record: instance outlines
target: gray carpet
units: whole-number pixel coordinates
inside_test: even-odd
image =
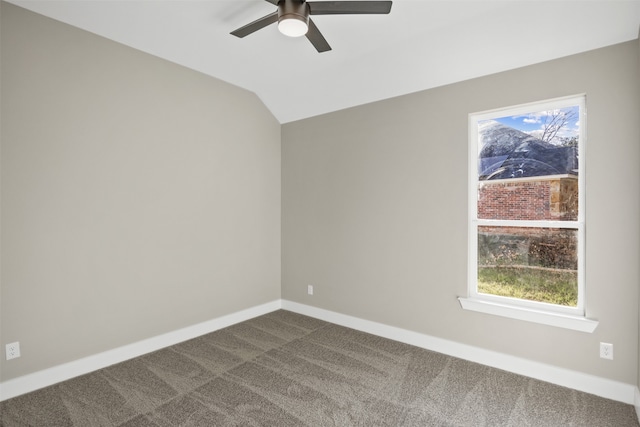
[[[189,341],[28,394],[0,403],[1,426],[139,426],[453,426],[639,426],[632,406],[465,361],[285,311],[280,310]]]

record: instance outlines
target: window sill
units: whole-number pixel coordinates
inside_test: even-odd
[[[599,323],[598,321],[579,316],[575,316],[564,314],[547,312],[528,308],[518,307],[492,302],[469,298],[459,297],[458,299],[463,309],[489,314],[542,324],[584,332],[591,333],[595,330]]]

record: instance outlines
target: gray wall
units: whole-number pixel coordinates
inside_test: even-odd
[[[282,130],[282,228],[282,296],[286,299],[438,337],[632,384],[638,381],[638,297],[640,246],[640,167],[640,100],[638,74],[638,41],[634,41],[570,57],[286,124]],[[467,293],[467,122],[469,113],[581,93],[587,93],[586,202],[586,283],[588,316],[601,322],[593,334],[584,333],[462,310],[456,298]],[[615,361],[599,359],[599,341],[614,343]],[[307,283],[315,286],[313,297],[306,294]]]
[[[2,207],[1,344],[20,340],[23,357],[1,363],[3,381],[280,298],[280,126],[255,95],[225,83],[2,2],[2,133],[1,193]]]

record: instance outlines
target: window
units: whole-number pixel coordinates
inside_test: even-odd
[[[584,191],[585,97],[581,96],[559,99],[469,115],[469,298],[460,298],[463,308],[588,331],[595,329],[597,322],[585,319],[584,253]]]

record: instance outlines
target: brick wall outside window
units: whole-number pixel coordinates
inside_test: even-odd
[[[478,218],[484,219],[519,220],[577,220],[578,208],[578,182],[577,177],[569,175],[559,175],[561,176],[537,177],[530,179],[526,178],[509,180],[481,181],[478,190]]]

